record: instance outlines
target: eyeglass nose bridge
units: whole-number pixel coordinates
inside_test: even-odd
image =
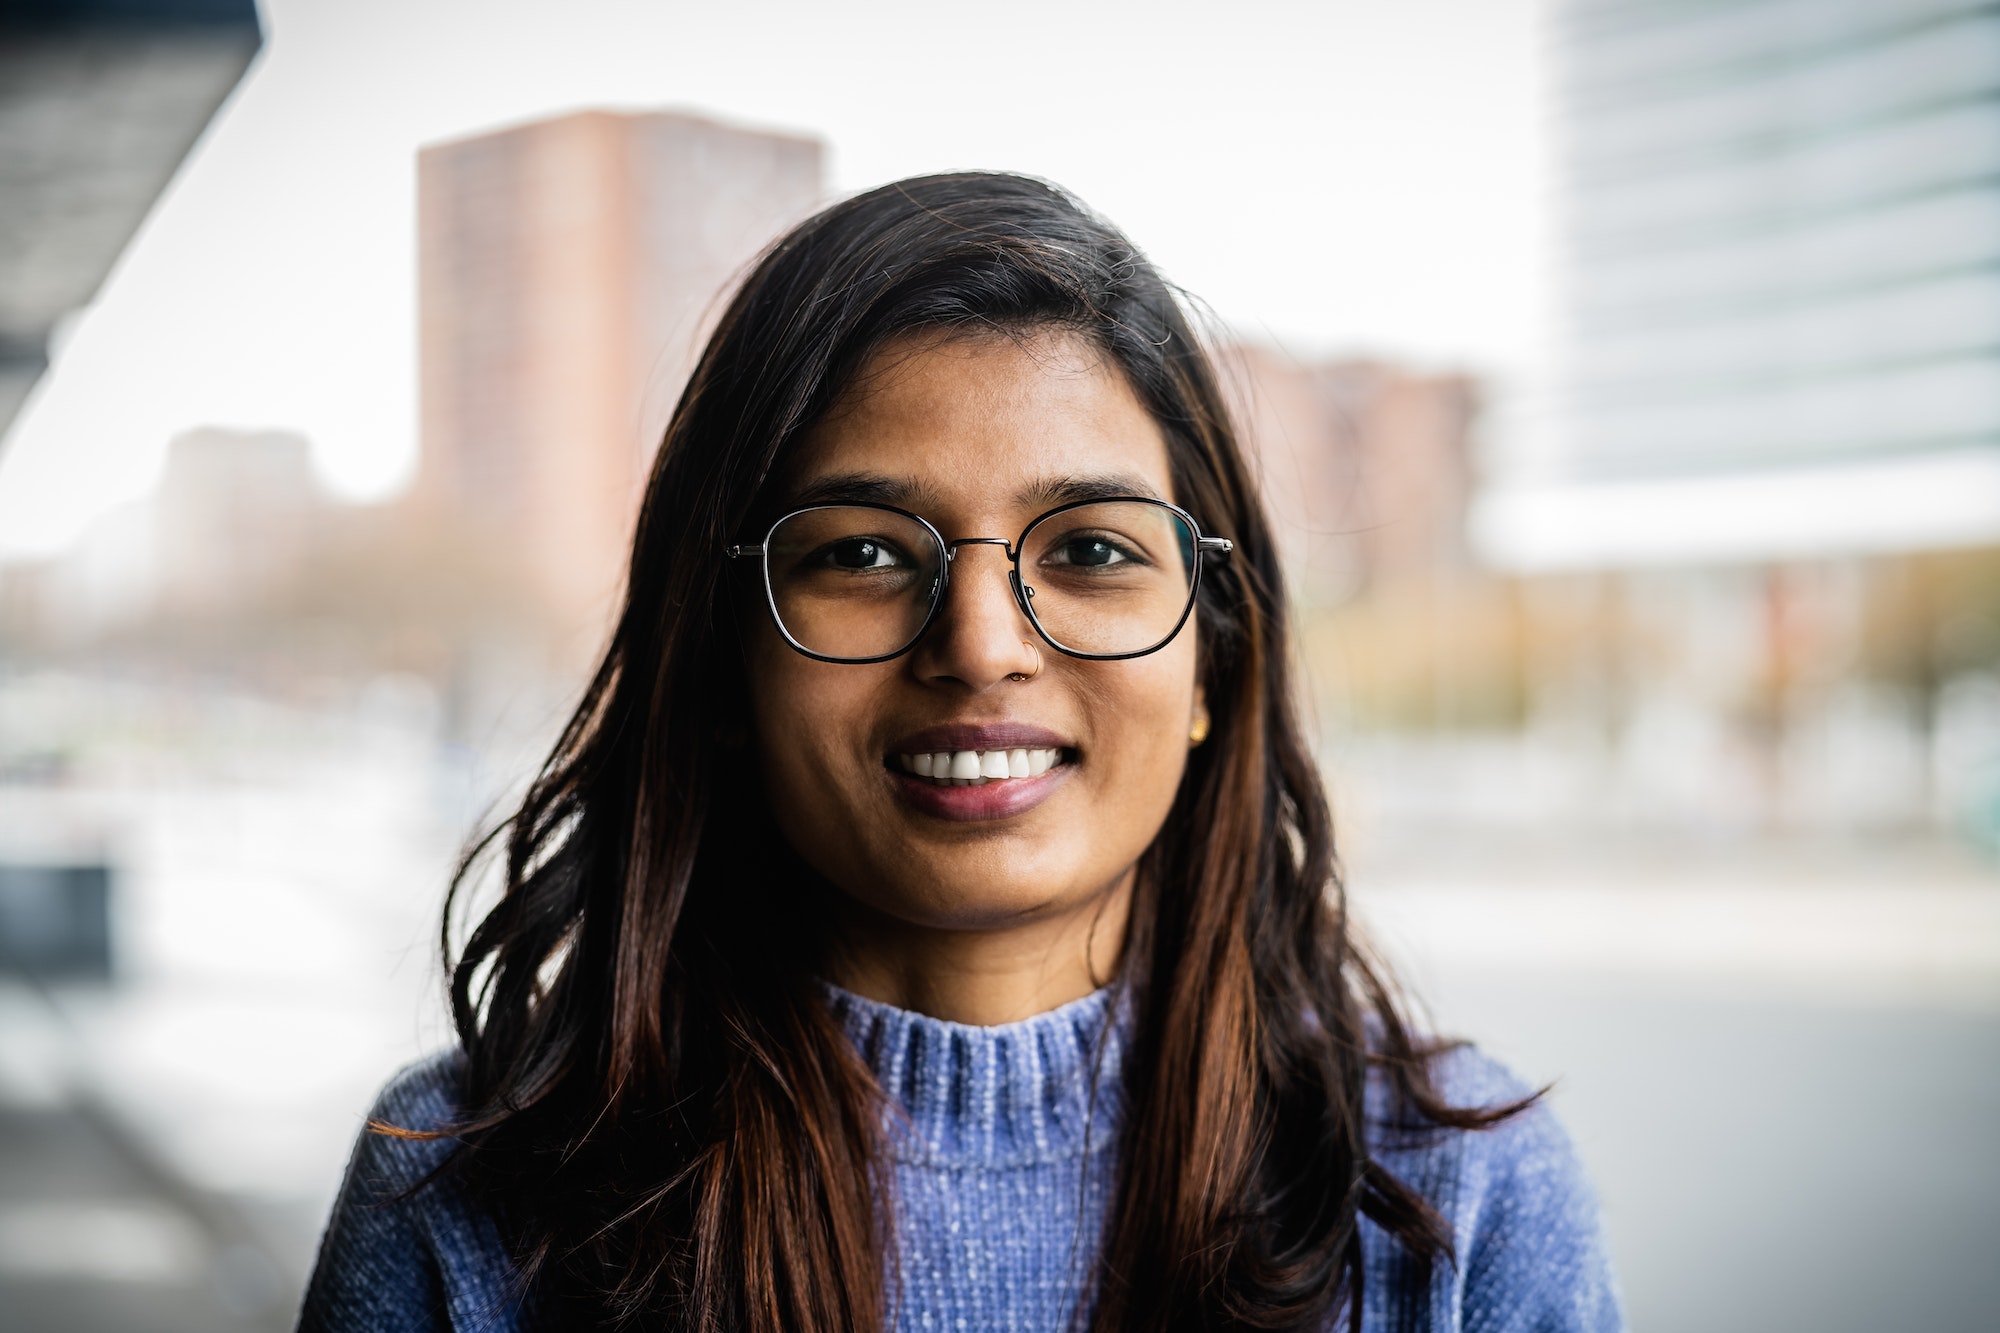
[[[959,546],[992,545],[1000,546],[1013,568],[1008,571],[1008,583],[1020,610],[1043,638],[1048,638],[1031,604],[1035,594],[1034,588],[1022,582],[1019,570],[1019,555],[1012,541],[999,537],[965,538],[944,542],[946,570],[936,589],[937,600],[918,638],[922,637],[943,607],[943,600],[950,583],[949,569],[954,564]]]
[[[1018,559],[1013,543],[1009,539],[997,537],[963,538],[943,543],[947,562],[954,561],[959,547],[973,545],[999,545],[1009,560],[1014,561]]]

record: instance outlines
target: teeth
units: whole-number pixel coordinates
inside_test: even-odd
[[[1061,751],[1055,748],[1038,749],[1016,748],[1009,750],[940,752],[896,755],[896,763],[905,771],[949,786],[981,785],[988,781],[1040,776],[1059,762]]]

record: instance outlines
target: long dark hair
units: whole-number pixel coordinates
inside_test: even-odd
[[[744,599],[721,550],[768,518],[788,454],[874,352],[901,336],[1061,330],[1088,339],[1121,369],[1167,437],[1175,499],[1236,549],[1205,576],[1195,629],[1213,736],[1192,755],[1175,809],[1142,861],[1119,981],[1136,1023],[1126,1069],[1119,1185],[1086,1312],[1093,1330],[1320,1327],[1343,1304],[1359,1315],[1362,1217],[1399,1239],[1423,1272],[1451,1255],[1449,1233],[1426,1201],[1371,1159],[1363,1091],[1372,1075],[1409,1124],[1474,1128],[1505,1112],[1449,1107],[1429,1075],[1430,1057],[1349,935],[1326,802],[1294,714],[1278,556],[1207,358],[1173,289],[1117,230],[1052,185],[1011,175],[953,174],[906,180],[833,205],[783,238],[758,263],[724,313],[668,425],[639,516],[623,610],[594,679],[520,808],[488,841],[505,849],[503,893],[452,963],[451,1002],[468,1061],[456,1168],[493,1208],[514,1248],[533,1314],[547,1324],[763,1330],[868,1330],[884,1322],[888,1199],[877,1143],[881,1093],[830,1014],[814,979],[829,887],[784,846],[732,731],[747,714],[737,643]],[[474,877],[475,849],[452,889],[459,901]]]

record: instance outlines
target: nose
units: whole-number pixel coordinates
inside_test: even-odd
[[[926,680],[957,683],[981,691],[1017,675],[1032,676],[1039,670],[1043,658],[1033,627],[1022,613],[1012,591],[1004,542],[964,541],[955,544],[947,592],[937,616],[912,654],[912,667]]]

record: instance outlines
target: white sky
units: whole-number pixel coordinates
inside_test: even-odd
[[[816,133],[831,145],[832,189],[842,193],[915,172],[963,166],[1020,169],[1061,181],[1122,225],[1173,276],[1244,334],[1279,341],[1302,355],[1362,351],[1504,373],[1536,366],[1546,337],[1548,177],[1539,0],[1243,0],[1222,4],[1020,0],[981,6],[899,2],[686,4],[654,0],[265,0],[267,48],[87,313],[79,317],[0,451],[0,558],[50,552],[72,541],[91,519],[149,487],[171,434],[202,423],[302,430],[330,484],[355,498],[388,495],[406,481],[415,459],[414,152],[424,142],[586,106],[690,109],[746,123]]]

